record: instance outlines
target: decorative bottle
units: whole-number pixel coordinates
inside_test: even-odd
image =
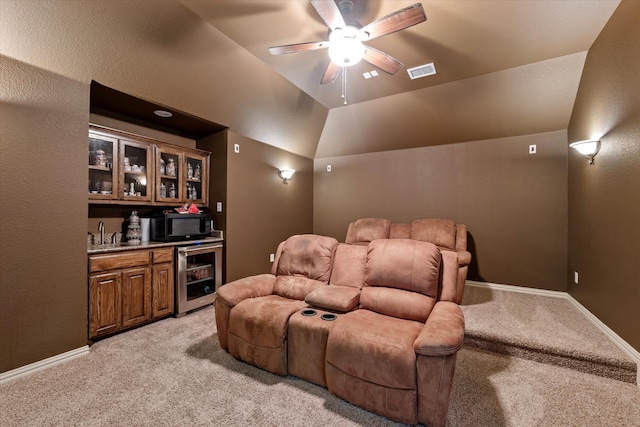
[[[176,188],[174,183],[171,183],[169,190],[169,198],[176,198]]]
[[[132,211],[132,213],[129,219],[129,223],[126,235],[127,240],[128,244],[133,245],[140,244],[141,240],[141,232],[140,221],[136,211]]]

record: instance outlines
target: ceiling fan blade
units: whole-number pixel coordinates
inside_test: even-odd
[[[391,56],[376,49],[366,46],[366,51],[363,59],[368,62],[372,65],[381,70],[391,75],[393,75],[401,69],[402,69],[404,65]]]
[[[332,61],[331,60],[326,69],[321,81],[321,84],[333,84],[336,79],[340,71],[340,66],[336,64]]]
[[[333,30],[336,28],[344,28],[345,26],[344,18],[343,18],[337,5],[334,0],[311,0],[311,3],[316,10],[319,15],[324,21],[331,30]]]
[[[327,41],[322,41],[320,42],[311,42],[301,43],[286,45],[271,47],[268,49],[271,54],[274,55],[293,53],[304,51],[309,51],[321,49],[329,47],[330,43]]]
[[[363,27],[360,32],[363,36],[362,40],[370,40],[395,32],[399,31],[427,20],[422,4],[418,3],[399,10],[383,17]]]

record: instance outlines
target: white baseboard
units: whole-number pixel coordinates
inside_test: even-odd
[[[87,354],[89,353],[89,346],[84,346],[79,348],[36,362],[5,372],[0,374],[0,384],[10,381],[22,376],[31,374],[51,367],[56,365]]]
[[[470,286],[481,287],[504,291],[515,292],[566,299],[571,303],[589,320],[610,339],[617,346],[635,362],[637,367],[637,384],[640,388],[640,353],[612,330],[572,296],[566,292],[524,287],[467,280],[466,285]]]

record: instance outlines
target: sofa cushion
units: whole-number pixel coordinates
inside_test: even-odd
[[[333,256],[338,245],[338,241],[330,237],[310,234],[290,236],[286,241],[282,247],[276,271],[276,276],[302,276],[317,280],[324,282],[328,282],[333,264]]]
[[[455,249],[456,245],[456,225],[454,221],[442,219],[421,219],[412,222],[411,235],[411,239],[432,243],[440,247],[451,249]]]
[[[331,285],[347,286],[351,287],[360,288],[364,285],[364,270],[367,254],[367,246],[343,244],[339,244],[336,250],[330,280]]]
[[[410,389],[416,389],[416,355],[414,349],[414,343],[423,327],[422,323],[385,316],[368,310],[360,309],[343,315],[340,322],[336,324],[329,335],[327,346],[326,363],[349,375],[372,383],[391,388]]]
[[[365,266],[365,286],[394,288],[417,292],[436,299],[441,257],[440,252],[436,246],[430,243],[407,239],[391,239],[389,240],[377,240],[370,243],[368,247],[367,260]]]
[[[306,306],[305,302],[284,298],[274,295],[249,299],[238,303],[231,311],[229,316],[227,345],[229,353],[235,358],[279,375],[287,375],[287,340],[288,322],[291,315]]]
[[[282,297],[297,300],[304,300],[309,293],[321,287],[328,287],[327,283],[300,276],[278,276],[275,280],[273,291],[273,293]]]
[[[411,232],[412,224],[408,223],[392,223],[390,229],[389,239],[397,239],[399,238],[408,239],[412,238],[411,237]]]
[[[307,295],[304,301],[311,306],[344,313],[352,310],[357,307],[360,297],[360,289],[352,287],[335,285],[330,285],[319,288]]]
[[[364,244],[377,239],[387,239],[389,235],[391,223],[389,219],[371,218],[362,218],[350,224],[345,241],[348,244]]]

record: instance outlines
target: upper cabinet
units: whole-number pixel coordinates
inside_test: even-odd
[[[208,176],[210,155],[202,152],[194,151],[185,151],[185,185],[184,189],[185,193],[185,199],[197,204],[208,204]]]
[[[164,203],[175,204],[184,201],[183,180],[183,174],[184,152],[176,148],[158,146],[156,149],[156,175],[158,178],[155,191],[155,200],[159,203]]]
[[[174,205],[189,201],[204,206],[208,204],[209,153],[205,151],[176,146],[145,138],[122,134],[98,128],[92,126],[89,131],[89,202],[96,204]]]
[[[149,143],[121,139],[119,146],[119,164],[121,165],[119,176],[119,199],[129,201],[136,204],[152,202],[153,188],[153,152],[154,146]]]
[[[98,201],[108,201],[113,200],[118,196],[114,193],[118,188],[118,139],[103,133],[95,131],[89,131],[89,144],[88,159],[89,177],[88,186],[89,198]]]

